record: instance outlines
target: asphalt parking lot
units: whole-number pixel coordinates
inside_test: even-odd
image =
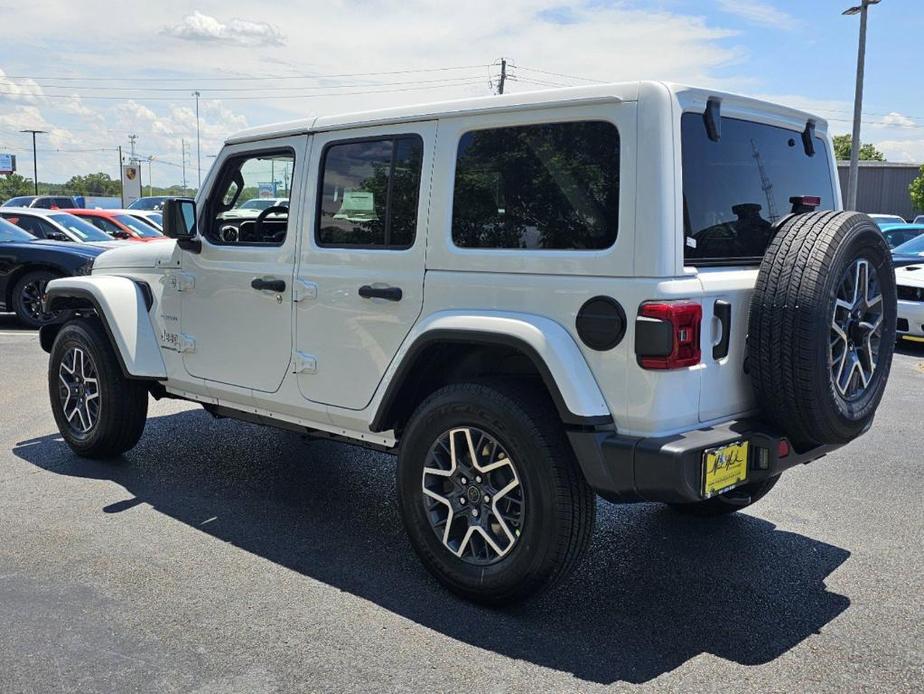
[[[97,691],[545,691],[623,689],[670,691],[920,691],[924,680],[924,469],[921,461],[924,348],[902,348],[873,431],[849,447],[787,475],[765,500],[735,517],[705,522],[679,517],[655,505],[613,506],[600,502],[593,546],[583,566],[564,586],[516,609],[493,611],[464,603],[440,589],[411,552],[397,516],[391,457],[226,420],[215,420],[191,404],[153,400],[143,441],[118,464],[79,460],[59,439],[47,404],[46,359],[34,333],[17,329],[8,315],[0,318],[0,692]]]

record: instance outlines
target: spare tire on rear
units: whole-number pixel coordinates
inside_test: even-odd
[[[866,214],[843,212],[816,212],[792,216],[783,222],[762,260],[750,307],[747,366],[762,413],[800,448],[823,444],[844,444],[868,429],[883,394],[890,370],[895,340],[897,302],[895,279],[889,247],[875,223]]]

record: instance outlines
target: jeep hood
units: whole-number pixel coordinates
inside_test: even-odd
[[[180,252],[176,245],[175,241],[171,240],[154,243],[127,243],[106,251],[96,259],[93,270],[136,268],[155,268],[159,266],[174,264],[173,260],[176,254]]]

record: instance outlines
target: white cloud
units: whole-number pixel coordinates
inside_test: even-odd
[[[887,160],[890,161],[906,163],[924,163],[924,139],[914,139],[908,140],[892,139],[879,141],[875,143],[876,147],[885,154]]]
[[[721,10],[745,20],[750,23],[780,29],[793,29],[798,22],[792,16],[769,3],[758,0],[718,0],[718,4]]]
[[[42,94],[42,89],[33,79],[17,80],[12,80],[7,77],[4,71],[0,68],[0,102],[5,101],[35,103]]]
[[[269,23],[237,19],[232,19],[225,23],[212,16],[201,13],[197,10],[186,16],[180,24],[162,28],[163,34],[191,41],[216,41],[246,46],[280,46],[285,44],[285,36],[277,27]]]
[[[903,127],[907,128],[916,126],[917,124],[914,120],[898,112],[891,112],[882,118],[882,125],[889,127]]]

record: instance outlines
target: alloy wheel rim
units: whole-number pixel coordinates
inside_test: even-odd
[[[64,355],[60,363],[58,372],[59,384],[59,395],[64,415],[69,427],[78,435],[86,435],[91,431],[99,420],[100,408],[100,396],[97,370],[90,355],[81,347],[71,347]]]
[[[422,477],[423,505],[432,529],[444,547],[466,563],[478,565],[492,564],[508,556],[519,540],[523,527],[525,508],[525,495],[516,466],[501,443],[488,433],[473,427],[458,427],[443,433],[432,446],[425,461]]]
[[[39,279],[26,283],[23,287],[20,294],[20,299],[23,306],[30,317],[39,322],[47,322],[53,319],[58,315],[58,311],[46,312],[44,308],[45,291],[47,284],[47,280]]]
[[[878,272],[865,258],[855,260],[843,273],[837,286],[830,331],[830,364],[832,383],[839,394],[847,400],[856,400],[865,394],[877,370],[884,316],[884,306]]]

